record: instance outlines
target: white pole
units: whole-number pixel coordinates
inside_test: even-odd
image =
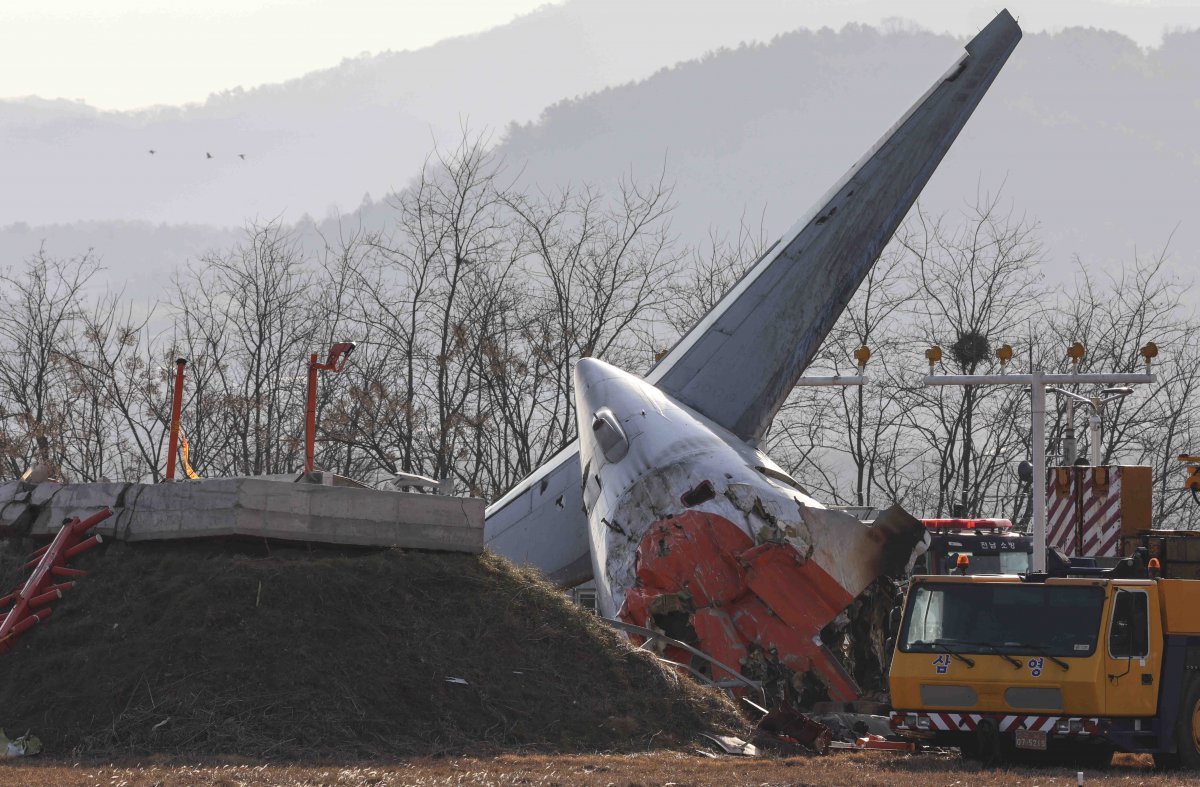
[[[1040,371],[1032,374],[1032,453],[1033,475],[1033,543],[1032,572],[1044,572],[1046,568],[1046,478],[1047,468],[1045,454],[1045,382]]]
[[[1063,465],[1073,465],[1077,456],[1076,442],[1073,421],[1074,399],[1067,396],[1065,434],[1063,442]]]
[[[1093,399],[1092,404],[1092,412],[1089,419],[1090,429],[1090,441],[1091,465],[1094,467],[1099,466],[1101,462],[1101,418],[1100,411],[1101,405],[1099,400]]]
[[[867,377],[863,375],[838,375],[840,376],[822,377],[801,377],[796,384],[798,386],[808,386],[812,387],[823,386],[863,386],[869,381]]]

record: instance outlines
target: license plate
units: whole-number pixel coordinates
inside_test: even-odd
[[[1046,731],[1023,729],[1019,729],[1015,731],[1015,744],[1017,748],[1029,750],[1041,750],[1043,751],[1047,749],[1047,735]]]

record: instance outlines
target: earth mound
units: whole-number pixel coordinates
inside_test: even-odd
[[[528,750],[565,752],[634,750],[683,744],[703,730],[746,735],[745,724],[725,696],[680,676],[630,645],[535,574],[497,557],[390,550],[364,552],[258,544],[171,544],[114,544],[86,553],[70,564],[89,573],[53,605],[53,617],[25,635],[0,661],[0,725],[16,736],[30,730],[43,740],[46,754],[98,758],[151,754],[253,757],[259,759],[333,759]],[[25,581],[20,566],[33,544],[12,540],[0,543],[0,589]]]

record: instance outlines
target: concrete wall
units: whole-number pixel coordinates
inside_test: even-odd
[[[273,478],[241,477],[156,484],[97,483],[89,484],[24,484],[20,482],[0,483],[0,530],[30,531],[33,535],[47,535],[56,531],[64,519],[87,516],[108,505],[115,513],[94,531],[128,541],[141,541],[229,536],[259,537],[330,544],[386,546],[449,551],[481,552],[483,545],[483,500],[308,483]]]

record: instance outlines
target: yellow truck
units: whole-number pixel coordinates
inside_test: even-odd
[[[1043,752],[1094,765],[1106,764],[1114,751],[1152,753],[1160,766],[1200,769],[1200,580],[1154,578],[1143,553],[1107,571],[1079,569],[1062,575],[913,576],[898,628],[889,676],[892,706],[891,725],[898,735],[939,745],[960,747],[965,755],[995,762],[1022,752]]]

